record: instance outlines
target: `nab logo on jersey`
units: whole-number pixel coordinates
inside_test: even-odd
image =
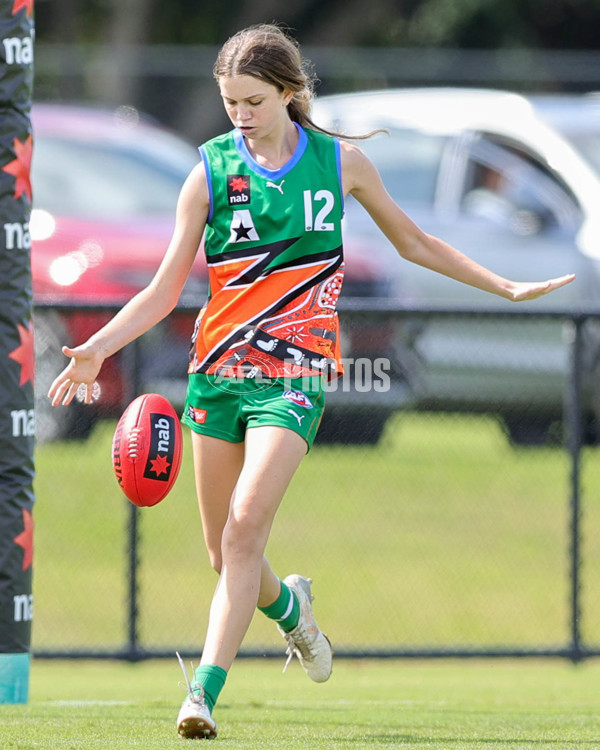
[[[233,206],[246,205],[250,203],[251,196],[250,189],[250,177],[247,175],[227,175],[227,187],[228,205]]]

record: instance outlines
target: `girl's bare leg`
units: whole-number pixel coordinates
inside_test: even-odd
[[[305,441],[297,434],[284,428],[264,426],[247,430],[245,445],[227,444],[227,448],[207,442],[206,436],[194,435],[196,467],[201,511],[206,541],[213,566],[220,571],[219,581],[212,601],[208,628],[201,663],[215,665],[227,671],[238,651],[258,604],[267,605],[279,596],[280,584],[264,557],[264,551],[275,515],[290,481],[307,449]],[[208,441],[224,442],[209,437]],[[226,503],[227,492],[231,500]]]

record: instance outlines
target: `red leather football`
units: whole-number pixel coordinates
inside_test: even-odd
[[[180,469],[182,456],[182,433],[180,421],[170,402],[160,394],[143,394],[131,402],[118,422],[112,442],[112,460],[115,476],[124,493],[131,502],[138,506],[145,507],[155,505],[165,498],[174,485]]]

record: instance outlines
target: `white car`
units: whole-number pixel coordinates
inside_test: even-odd
[[[429,89],[382,90],[322,97],[316,100],[312,118],[321,126],[355,136],[383,127],[389,132],[358,142],[378,167],[393,199],[426,231],[444,239],[474,259],[507,278],[527,280],[542,279],[574,272],[578,280],[543,299],[525,304],[525,311],[575,311],[600,309],[600,96],[524,96],[509,92],[478,89]],[[418,324],[410,347],[402,346],[398,357],[412,360],[405,366],[413,399],[400,405],[421,408],[494,413],[500,417],[514,443],[547,442],[561,418],[568,361],[564,321],[546,318],[512,320],[477,316],[477,310],[516,310],[514,304],[399,260],[390,244],[354,200],[347,201],[345,244],[365,246],[386,260],[400,304],[412,307],[474,309],[470,318],[429,318]],[[586,323],[586,369],[589,383],[594,381],[599,349],[596,323]],[[588,393],[588,422],[596,422],[592,396]]]

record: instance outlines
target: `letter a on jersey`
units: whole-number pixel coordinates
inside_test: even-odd
[[[230,226],[231,232],[229,240],[230,243],[236,243],[244,241],[258,241],[260,238],[254,226],[250,211],[247,209],[241,209],[239,210],[234,210]]]

